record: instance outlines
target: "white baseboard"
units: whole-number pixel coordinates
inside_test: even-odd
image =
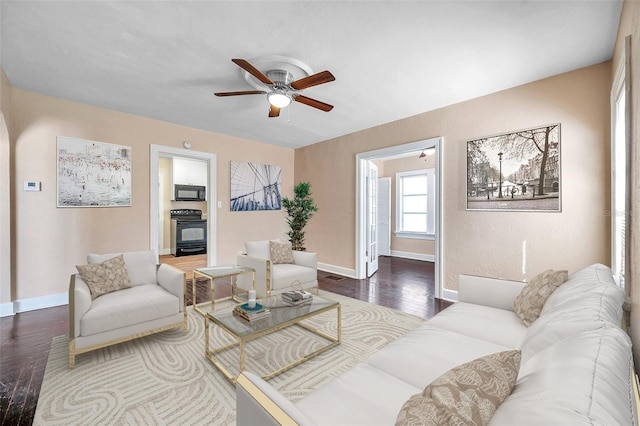
[[[0,317],[13,316],[15,313],[13,309],[14,306],[13,303],[2,303],[4,304],[0,304]]]
[[[459,301],[458,300],[458,292],[454,290],[442,289],[442,297],[443,299],[455,302]]]
[[[334,265],[322,263],[318,262],[317,266],[319,270],[327,272],[333,273],[351,278],[356,278],[355,270]]]
[[[161,255],[167,255],[171,254],[171,248],[165,248],[165,250],[164,248],[160,254]]]
[[[68,304],[68,293],[62,293],[44,296],[26,299],[17,300],[13,302],[14,310],[15,313],[25,312],[35,310],[64,305]]]
[[[418,253],[407,252],[392,250],[390,255],[393,257],[397,257],[416,260],[435,262],[435,255],[426,254]]]

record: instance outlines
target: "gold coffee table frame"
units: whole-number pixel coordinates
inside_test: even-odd
[[[239,366],[238,375],[245,370],[246,344],[253,340],[294,325],[298,326],[327,340],[328,344],[311,353],[304,356],[285,366],[263,376],[263,380],[268,380],[324,352],[340,344],[342,331],[341,326],[341,305],[337,302],[328,300],[314,295],[312,303],[307,305],[287,306],[278,294],[266,300],[257,301],[270,308],[271,316],[252,323],[247,322],[234,316],[231,311],[209,312],[205,315],[205,355],[209,360],[232,384],[236,383],[237,377],[230,372],[215,355],[226,350],[239,346]],[[302,323],[302,321],[335,309],[337,317],[337,324],[336,337]],[[211,350],[210,345],[210,323],[219,327],[234,338],[236,342]]]
[[[218,299],[219,301],[231,299],[239,303],[243,301],[237,297],[237,276],[244,274],[252,274],[252,288],[255,290],[256,279],[255,270],[251,268],[243,266],[225,265],[220,266],[213,266],[202,268],[197,268],[193,270],[192,290],[193,304],[194,310],[204,316],[208,313],[200,307],[208,304],[213,311],[215,302],[215,280],[222,278],[231,278],[231,296]],[[210,287],[211,300],[206,302],[197,303],[197,298],[196,285],[197,277],[204,277],[208,280]],[[243,288],[242,292],[247,292]]]

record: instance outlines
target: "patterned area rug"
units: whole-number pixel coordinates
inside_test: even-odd
[[[235,425],[235,389],[204,356],[204,319],[189,307],[189,332],[184,336],[179,328],[77,356],[75,369],[68,369],[68,337],[64,335],[53,339],[34,420],[34,425],[120,425],[124,424],[209,425]],[[342,344],[272,379],[270,383],[294,403],[365,359],[392,341],[426,320],[390,309],[334,294],[321,291],[322,296],[339,301],[342,307]],[[247,370],[264,374],[266,370],[274,370],[310,352],[327,342],[298,327],[290,327],[247,344]],[[332,334],[336,331],[336,311],[330,311],[306,322]],[[237,369],[238,351],[233,349],[221,354],[226,366]],[[223,345],[231,341],[213,326],[211,333],[212,342]]]

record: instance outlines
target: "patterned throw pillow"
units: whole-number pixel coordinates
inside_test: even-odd
[[[270,255],[271,261],[275,264],[290,264],[294,262],[292,251],[292,247],[291,243],[281,243],[273,241],[269,241]]]
[[[568,277],[568,273],[566,270],[560,271],[547,270],[533,278],[530,282],[525,285],[520,293],[515,299],[513,303],[513,311],[522,319],[523,323],[527,326],[531,325],[539,316],[547,299],[560,285],[567,281]]]
[[[521,353],[515,350],[491,354],[456,367],[443,374],[426,387],[422,393],[412,396],[403,406],[396,420],[396,425],[408,426],[425,425],[431,426],[442,425],[487,425],[497,409],[512,391],[516,381],[519,369]]]
[[[119,255],[101,263],[85,265],[80,265],[76,266],[82,279],[86,283],[90,290],[92,300],[104,294],[131,287],[132,285],[124,262],[123,255]]]

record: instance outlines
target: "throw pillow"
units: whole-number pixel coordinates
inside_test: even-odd
[[[540,315],[546,301],[556,288],[568,280],[568,273],[566,270],[560,271],[547,270],[533,278],[530,282],[525,285],[518,296],[515,299],[513,303],[513,311],[522,319],[523,323],[527,326],[531,325]]]
[[[520,364],[521,351],[513,350],[488,355],[453,368],[439,377],[426,387],[422,393],[412,396],[403,406],[396,420],[396,425],[406,426],[411,425],[487,425],[498,407],[512,392],[517,378]]]
[[[292,251],[292,247],[291,243],[281,243],[273,241],[269,241],[270,251],[270,257],[271,261],[275,264],[290,264],[294,263]]]
[[[92,300],[102,295],[122,289],[132,287],[122,254],[100,263],[85,265],[78,265],[76,267],[81,277],[90,289]]]

